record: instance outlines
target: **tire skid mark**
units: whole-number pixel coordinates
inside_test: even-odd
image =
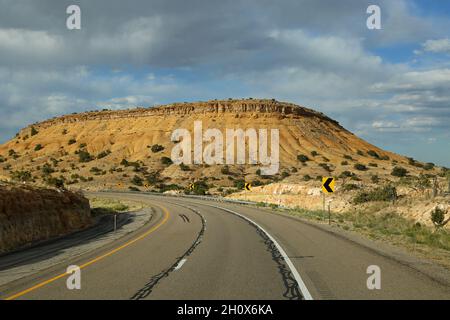
[[[182,219],[184,222],[189,223],[190,221],[190,220],[187,215],[183,214],[179,214],[179,215]]]
[[[140,300],[145,298],[149,296],[152,292],[155,286],[163,279],[169,276],[171,272],[177,270],[177,268],[180,264],[182,260],[186,260],[188,256],[190,256],[195,249],[201,242],[203,238],[204,233],[206,229],[206,220],[201,213],[197,210],[187,206],[176,204],[177,205],[188,209],[192,211],[200,217],[202,223],[202,227],[198,234],[196,239],[186,252],[181,256],[176,259],[175,263],[168,268],[162,271],[158,274],[150,278],[150,279],[145,286],[133,295],[130,299],[133,300]]]

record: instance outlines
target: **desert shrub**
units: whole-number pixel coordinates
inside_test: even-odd
[[[347,191],[356,190],[360,188],[357,184],[348,183],[348,184],[343,185],[342,188],[343,191]]]
[[[140,177],[136,175],[132,178],[131,182],[135,185],[140,186],[144,185],[143,184],[143,179]]]
[[[345,166],[349,164],[348,161],[343,161],[342,160],[341,165]]]
[[[190,170],[189,166],[183,163],[182,162],[179,166],[182,171],[190,171]]]
[[[102,170],[96,167],[92,167],[90,170],[90,172],[96,175],[99,175],[102,171]]]
[[[63,188],[64,186],[64,181],[63,179],[49,176],[50,177],[48,177],[44,179],[45,183],[46,183],[50,186],[52,186],[58,188]]]
[[[41,144],[37,144],[34,149],[34,151],[38,151],[44,148],[42,146]]]
[[[78,153],[79,158],[79,162],[84,163],[89,162],[93,160],[93,158],[90,153],[84,150],[80,150]]]
[[[377,167],[379,166],[375,163],[369,163],[368,166],[373,167]]]
[[[438,207],[437,207],[432,211],[431,215],[431,219],[436,228],[440,228],[446,225],[450,220],[450,218],[449,217],[446,221],[445,218],[445,216],[447,212],[442,209]]]
[[[63,129],[62,134],[62,135],[66,135],[68,133],[67,129]]]
[[[132,186],[130,186],[127,188],[131,191],[140,192],[140,189],[136,187]]]
[[[87,144],[85,143],[81,143],[79,146],[80,149],[88,147],[87,146]]]
[[[56,159],[52,157],[48,160],[50,160],[55,168],[59,166],[58,165],[59,161]]]
[[[323,158],[322,156],[323,161],[328,162],[330,161],[328,158],[323,156]]]
[[[314,157],[318,155],[319,155],[317,151],[311,151],[311,155]]]
[[[38,131],[33,127],[31,127],[31,131],[30,135],[33,136],[38,134]]]
[[[6,159],[2,156],[0,156],[0,163],[2,163],[6,161]]]
[[[140,167],[140,166],[139,162],[135,162],[127,161],[126,159],[122,159],[122,162],[121,160],[120,165],[122,165],[126,167],[131,167],[129,166],[133,167],[135,172],[138,172]]]
[[[109,150],[104,151],[101,152],[97,155],[97,159],[101,159],[109,155],[112,152]]]
[[[438,175],[441,177],[448,177],[446,176],[450,177],[450,169],[445,167],[442,167],[441,170]],[[1,155],[0,157],[1,159]]]
[[[414,186],[419,189],[422,190],[424,190],[431,187],[431,184],[430,179],[427,175],[421,174],[415,179],[415,181]]]
[[[307,174],[303,176],[303,180],[305,181],[309,181],[313,178],[309,175]]]
[[[386,155],[384,155],[380,157],[380,160],[382,160],[386,161],[390,160],[390,157]]]
[[[378,176],[379,175],[372,175],[371,178],[372,183],[378,183],[380,180]]]
[[[165,165],[170,165],[174,162],[168,157],[165,156],[161,158],[161,163]]]
[[[289,172],[285,171],[283,171],[281,175],[281,176],[283,179],[289,177],[290,176]]]
[[[389,186],[385,186],[377,188],[376,188],[370,191],[363,191],[357,194],[353,200],[354,204],[359,204],[372,201],[392,201],[396,199],[397,195],[396,188],[393,186],[387,185]]]
[[[160,182],[159,174],[160,173],[155,171],[148,174],[145,178],[148,183],[152,184],[156,184],[156,183]]]
[[[426,163],[423,168],[426,170],[432,170],[435,166],[435,164],[433,163]]]
[[[302,162],[303,163],[307,162],[308,160],[309,162],[309,159],[306,155],[302,154],[297,156],[298,161]]]
[[[15,180],[19,181],[24,182],[32,180],[32,176],[30,172],[31,171],[26,171],[20,170],[22,171],[13,171],[11,174],[12,179]]]
[[[377,159],[381,158],[380,157],[377,152],[373,150],[370,150],[366,153],[369,155]]]
[[[76,140],[75,139],[71,139],[68,141],[68,145],[71,145],[76,143]]]
[[[221,173],[226,175],[230,174],[230,170],[228,165],[224,165],[221,169]],[[257,172],[259,170],[258,168]]]
[[[245,181],[241,179],[238,179],[234,181],[234,187],[238,189],[243,189],[245,185]]]
[[[165,149],[162,145],[156,144],[155,144],[151,147],[151,151],[154,153],[160,152],[161,151]]]
[[[404,177],[406,176],[408,172],[405,168],[399,166],[395,166],[397,167],[394,167],[391,173],[392,176],[400,177]]]
[[[329,165],[325,163],[320,163],[319,166],[323,168],[325,170],[329,172],[332,172],[333,171]]]
[[[344,171],[340,174],[339,178],[351,177],[355,174],[350,171],[346,170]]]
[[[201,180],[200,181],[196,181],[194,184],[194,188],[193,188],[192,192],[197,195],[204,195],[208,193],[209,187],[205,181]]]
[[[356,163],[354,166],[355,169],[361,171],[365,171],[369,169],[364,165],[360,163]]]
[[[361,156],[364,156],[364,152],[360,150],[357,150],[357,154]]]
[[[349,155],[344,155],[344,158],[348,160],[353,160],[353,158]]]
[[[291,172],[294,173],[298,172],[298,169],[296,167],[292,167]]]
[[[261,181],[257,179],[256,179],[252,181],[252,186],[260,186],[264,185],[264,182]]]
[[[49,175],[55,172],[55,170],[47,163],[45,163],[42,168],[42,173],[45,175]]]

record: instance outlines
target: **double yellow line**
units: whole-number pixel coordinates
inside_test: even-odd
[[[166,208],[161,206],[160,208],[164,211],[164,217],[162,221],[147,231],[143,234],[108,252],[89,261],[78,267],[82,269],[99,261],[133,244],[138,241],[143,239],[155,231],[165,223],[166,223],[170,216],[169,212]],[[30,292],[42,287],[55,281],[68,275],[66,273],[62,273],[50,279],[46,280],[31,287],[13,295],[6,298],[5,300],[13,300],[22,296]]]

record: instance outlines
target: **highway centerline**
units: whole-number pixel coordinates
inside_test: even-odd
[[[162,221],[156,225],[151,228],[143,234],[110,251],[91,260],[78,267],[81,269],[86,268],[86,267],[95,263],[133,244],[138,241],[143,239],[155,231],[168,221],[170,214],[168,210],[164,206],[154,205],[161,209],[164,213],[164,217]],[[64,277],[68,275],[67,273],[63,273],[54,277],[39,283],[29,288],[15,294],[6,298],[5,300],[13,300],[18,298],[28,293],[44,286]]]

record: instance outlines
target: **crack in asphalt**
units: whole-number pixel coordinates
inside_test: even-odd
[[[170,273],[175,270],[181,261],[189,256],[201,242],[203,238],[204,233],[206,229],[206,219],[202,216],[200,212],[195,209],[177,204],[178,205],[186,208],[192,211],[199,216],[202,222],[202,227],[197,237],[193,243],[185,253],[181,256],[176,259],[175,263],[155,276],[151,277],[147,284],[130,298],[132,300],[140,300],[145,298],[149,296],[152,292],[155,286],[163,279],[169,276]]]
[[[257,234],[261,237],[266,247],[266,249],[271,255],[273,261],[277,264],[278,271],[281,276],[285,289],[283,296],[284,297],[289,300],[304,300],[303,296],[297,282],[290,269],[286,263],[284,258],[271,239],[267,236],[265,232],[252,222],[238,215],[234,215],[243,220],[255,229]],[[133,300],[143,299],[151,294],[153,289],[163,278],[168,277],[170,273],[176,269],[180,262],[191,254],[202,240],[206,227],[206,221],[199,211],[187,206],[181,205],[177,203],[176,205],[186,208],[192,211],[200,217],[202,222],[202,228],[192,246],[168,268],[151,278],[150,281],[131,298]]]
[[[281,276],[286,289],[282,296],[290,300],[304,300],[303,296],[296,280],[288,266],[285,262],[284,258],[277,248],[273,242],[266,234],[266,233],[253,223],[242,217],[235,215],[237,217],[243,220],[256,229],[257,234],[263,239],[265,245],[267,250],[272,256],[273,261],[277,264],[278,270]]]

